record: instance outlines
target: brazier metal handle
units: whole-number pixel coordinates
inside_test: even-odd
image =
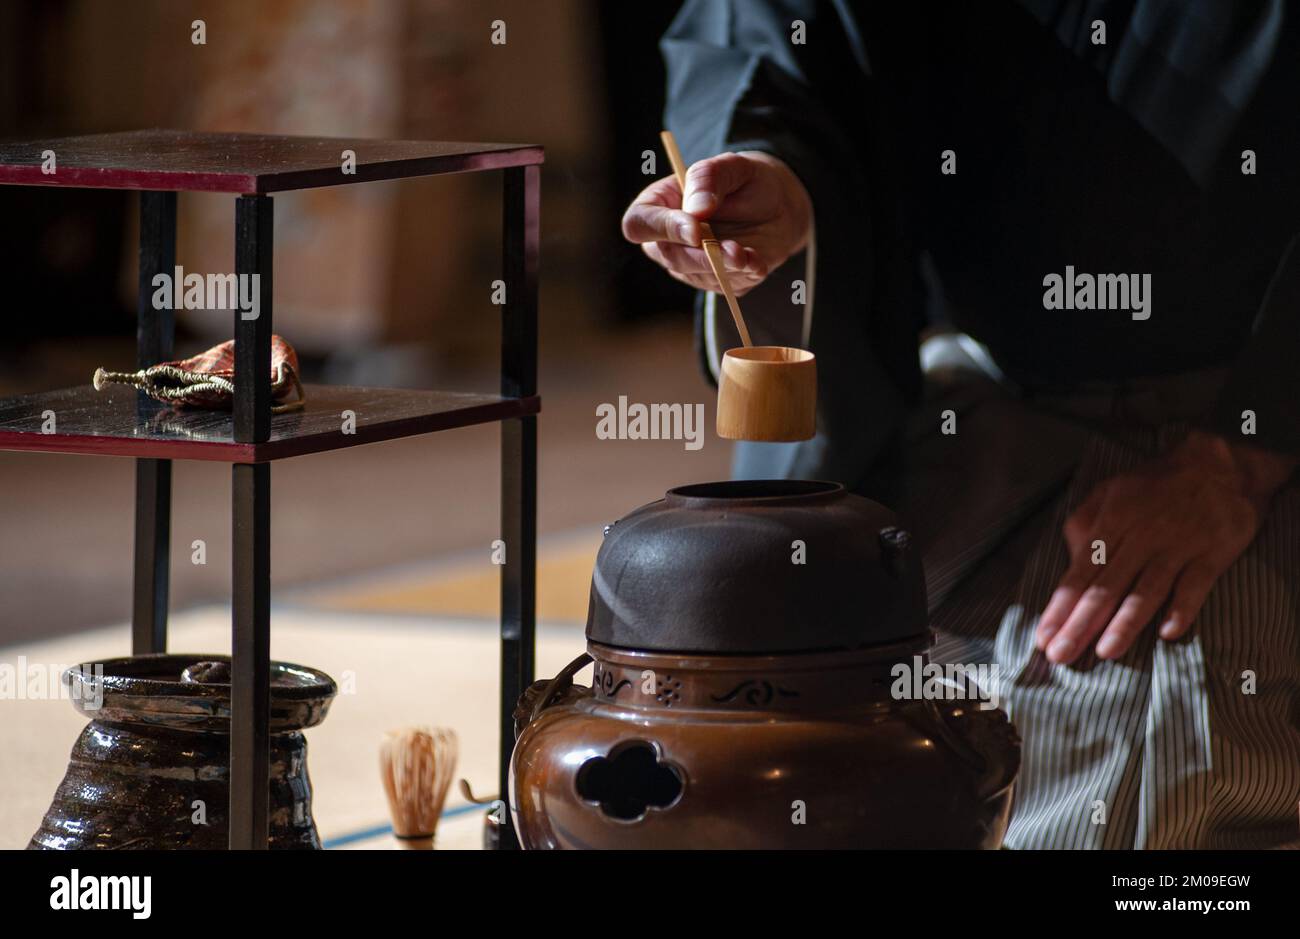
[[[574,659],[559,672],[546,686],[531,712],[530,721],[535,720],[544,709],[552,704],[556,698],[571,686],[573,676],[593,660],[590,655],[584,652]]]
[[[526,688],[517,700],[513,715],[515,735],[516,741],[525,729],[545,709],[570,692],[579,690],[590,693],[584,686],[574,686],[572,680],[573,675],[593,660],[585,652],[568,664],[553,679],[535,681]]]

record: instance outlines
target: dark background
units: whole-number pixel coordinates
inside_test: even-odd
[[[570,114],[551,105],[576,89],[545,67],[522,88],[508,76],[486,68],[477,76],[476,95],[483,99],[527,98],[530,109],[540,108],[547,133],[528,138],[549,148],[544,193],[548,210],[561,202],[593,234],[582,257],[550,226],[543,230],[548,268],[561,263],[594,285],[582,308],[562,321],[566,338],[576,329],[602,329],[664,316],[681,317],[690,304],[689,290],[659,273],[616,235],[622,209],[649,180],[640,173],[640,152],[656,145],[663,105],[663,67],[656,43],[681,5],[677,2],[628,3],[579,0],[543,4],[554,14],[526,27],[511,14],[524,3],[507,3],[493,13],[515,30],[508,41],[541,47],[554,41],[547,31],[575,30],[588,53],[576,71],[576,81],[594,90],[586,123],[604,129],[594,138],[565,123]],[[195,86],[166,88],[167,76],[180,60],[220,52],[224,29],[272,22],[289,45],[346,0],[172,3],[164,10],[158,3],[129,0],[114,4],[125,28],[98,38],[118,51],[100,57],[113,69],[108,75],[80,57],[78,36],[103,21],[103,0],[11,0],[0,6],[0,139],[35,139],[148,126],[188,129],[288,132],[263,119],[242,126],[210,126],[193,105]],[[50,340],[128,338],[134,334],[134,299],[129,292],[136,196],[127,192],[0,187],[0,263],[10,314],[0,348],[0,390],[23,391],[48,386],[49,368],[58,368],[58,354],[36,375],[23,365]],[[506,110],[495,128],[490,107],[473,119],[455,120],[465,109],[443,108],[437,126],[429,128],[418,82],[411,82],[404,108],[413,117],[395,122],[386,137],[424,137],[433,129],[441,139],[515,139],[519,133]],[[390,5],[407,7],[413,23],[433,10],[444,20],[462,24],[467,36],[481,35],[489,18],[479,4],[390,0]],[[402,342],[426,344],[436,359],[443,326],[432,316],[402,336]],[[209,24],[207,48],[189,47],[187,23],[200,16]],[[299,341],[305,362],[318,367],[333,350]],[[177,350],[205,344],[180,320]],[[351,135],[346,114],[334,118],[319,134]],[[474,55],[469,47],[451,54],[452,67],[470,71]],[[284,72],[248,76],[249,83],[283,81]],[[493,344],[484,340],[474,352],[489,360]],[[375,345],[385,340],[381,303]],[[419,58],[419,45],[413,42],[399,54]],[[129,98],[142,85],[155,90],[133,102]],[[106,110],[95,105],[106,97],[114,103]],[[93,96],[81,93],[91,84],[100,88]],[[491,257],[491,241],[481,251]]]

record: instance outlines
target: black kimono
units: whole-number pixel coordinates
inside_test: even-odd
[[[943,638],[936,659],[998,666],[998,694],[1025,738],[1025,758],[1007,843],[1014,847],[1266,847],[1297,843],[1295,805],[1300,793],[1300,486],[1284,487],[1256,539],[1213,589],[1192,633],[1177,642],[1158,641],[1149,628],[1121,659],[1048,667],[1032,641],[1038,614],[1069,563],[1060,525],[1097,482],[1168,449],[1191,425],[1285,454],[1300,454],[1300,119],[1300,22],[1283,3],[1022,0],[1003,3],[856,3],[849,0],[689,0],[661,43],[670,71],[667,120],[690,162],[727,150],[762,150],[780,157],[797,173],[813,198],[815,255],[794,258],[744,298],[754,341],[811,347],[819,363],[819,433],[806,444],[740,444],[737,475],[836,479],[908,512],[925,550],[933,624]],[[996,392],[951,397],[917,361],[920,335],[940,324],[980,341],[962,346],[996,383]],[[709,294],[701,302],[700,345],[710,370],[737,339]],[[940,437],[939,416],[951,407],[963,430]],[[809,282],[807,307],[791,304],[793,280]],[[1242,693],[1245,673],[1268,693]]]
[[[1280,3],[1155,2],[879,3],[820,0],[691,0],[661,42],[670,73],[666,119],[689,162],[727,150],[766,150],[788,163],[810,191],[816,215],[816,311],[808,338],[823,373],[820,439],[771,459],[787,471],[859,484],[896,432],[903,408],[918,399],[917,335],[939,315],[986,345],[1004,374],[1020,388],[1066,390],[1078,382],[1173,374],[1227,364],[1233,372],[1207,424],[1237,436],[1245,409],[1256,413],[1256,445],[1300,454],[1300,253],[1280,265],[1300,225],[1300,21]],[[1153,315],[1138,324],[1122,311],[1043,310],[1043,278],[1067,269],[1094,274],[1151,274]],[[761,320],[797,330],[802,312],[790,309],[790,276],[803,276],[802,260],[772,277],[745,302]],[[956,174],[941,174],[944,150],[953,152]],[[1245,150],[1255,153],[1255,173],[1242,173]],[[1106,25],[1105,44],[1093,44],[1098,20]],[[1264,304],[1273,280],[1277,302]],[[801,21],[803,44],[791,39]]]

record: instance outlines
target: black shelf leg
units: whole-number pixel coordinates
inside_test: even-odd
[[[168,608],[170,523],[172,465],[170,460],[137,459],[132,634],[132,655],[165,652]],[[157,274],[174,275],[175,259],[177,197],[175,192],[144,191],[140,195],[140,233],[138,275],[137,368],[144,368],[173,357],[174,315],[172,309],[155,309],[152,300],[156,288],[153,281]],[[141,404],[147,399],[140,392]]]
[[[270,522],[270,464],[234,464],[232,471],[233,536],[233,598],[229,839],[230,849],[263,849],[267,847],[268,831],[269,756]]]
[[[236,201],[236,273],[241,277],[257,277],[259,310],[256,319],[236,308],[234,314],[235,362],[235,386],[233,407],[234,439],[238,442],[265,442],[269,437],[272,400],[271,388],[272,284],[273,201],[270,196],[241,196]]]
[[[514,743],[513,710],[521,694],[534,678],[535,624],[537,436],[536,417],[531,416],[503,421],[501,456],[501,537],[506,546],[506,562],[502,568],[501,595],[501,670],[499,791],[503,800],[509,801],[508,781],[509,765]],[[531,397],[537,390],[538,281],[540,167],[530,166],[504,170],[503,263],[506,294],[502,328],[502,395]],[[502,813],[499,847],[510,850],[519,846],[509,811]]]
[[[229,845],[231,849],[266,849],[268,838],[270,660],[270,464],[235,464],[232,470],[233,590]],[[256,319],[237,309],[234,313],[235,354],[234,439],[240,442],[263,442],[269,438],[271,410],[270,339],[272,332],[272,270],[273,204],[268,196],[241,196],[236,203],[236,271],[241,277],[259,275],[259,311]]]
[[[172,465],[171,460],[151,459],[136,459],[136,485],[133,612],[132,617],[132,655],[166,652],[169,582],[169,554]]]

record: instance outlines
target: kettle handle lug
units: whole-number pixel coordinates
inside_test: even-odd
[[[572,684],[572,676],[594,660],[585,651],[573,660],[551,679],[538,699],[530,716],[530,722],[536,719],[542,711],[552,703],[556,697]]]

